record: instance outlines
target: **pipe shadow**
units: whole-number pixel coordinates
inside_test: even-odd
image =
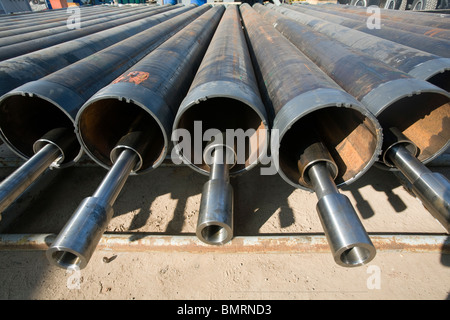
[[[367,200],[363,196],[359,190],[367,186],[371,186],[376,192],[381,192],[385,194],[388,201],[397,214],[407,209],[407,206],[399,196],[393,192],[394,189],[402,185],[398,179],[396,179],[392,172],[387,171],[373,167],[372,167],[360,178],[348,186],[341,186],[341,191],[350,191],[356,202],[356,207],[363,219],[369,219],[376,213]]]
[[[295,223],[295,215],[293,210],[288,203],[288,197],[297,189],[291,186],[282,179],[278,174],[274,175],[261,175],[259,171],[260,167],[258,166],[245,174],[230,180],[234,190],[234,202],[235,206],[234,225],[235,236],[252,236],[261,234],[260,230],[265,223],[279,210],[279,226],[282,228],[287,228]]]

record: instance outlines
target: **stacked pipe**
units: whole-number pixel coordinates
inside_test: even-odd
[[[279,159],[278,171],[282,178],[295,187],[316,192],[318,199],[317,210],[334,258],[337,264],[350,267],[365,264],[375,257],[375,249],[369,237],[348,198],[339,192],[337,187],[350,184],[366,172],[376,160],[381,148],[381,129],[375,117],[360,103],[353,97],[345,92],[313,63],[269,24],[263,21],[262,17],[247,4],[243,4],[240,8],[249,44],[260,79],[260,88],[270,100],[265,102],[273,107],[275,118],[273,122],[271,144],[271,156]]]
[[[204,185],[199,212],[196,234],[200,240],[209,244],[225,244],[233,238],[233,191],[228,177],[244,173],[257,165],[261,158],[265,156],[268,143],[268,122],[264,104],[261,99],[241,23],[237,5],[230,5],[226,10],[187,95],[183,101],[176,116],[173,128],[175,142],[182,138],[184,142],[176,144],[174,150],[183,157],[184,162],[188,164],[195,170],[210,177],[208,182]],[[181,131],[188,134],[176,136]],[[209,132],[211,137],[203,137]],[[203,144],[203,139],[208,141]]]
[[[0,61],[8,59],[59,44],[75,39],[99,32],[107,29],[112,28],[131,22],[147,18],[158,13],[173,9],[181,5],[170,6],[172,5],[164,5],[166,6],[151,7],[143,11],[145,12],[138,11],[127,14],[123,17],[116,19],[108,19],[103,22],[83,28],[68,29],[67,27],[62,27],[66,32],[57,33],[49,36],[44,35],[49,32],[45,30],[34,32],[31,34],[32,39],[25,41],[2,46],[0,52]],[[44,37],[40,37],[43,33]],[[20,41],[20,36],[18,40]]]
[[[180,104],[187,92],[198,67],[223,13],[223,6],[217,6],[209,10],[121,75],[109,85],[100,90],[85,103],[78,113],[75,121],[77,137],[88,154],[101,165],[109,169],[108,173],[93,195],[82,201],[78,208],[61,231],[47,252],[48,259],[56,265],[66,268],[76,267],[85,268],[113,214],[113,205],[130,174],[144,174],[158,167],[164,159],[167,153],[174,118]]]
[[[314,192],[318,199],[316,209],[336,263],[348,267],[367,264],[377,253],[350,200],[339,192],[339,188],[353,183],[372,167],[402,172],[413,185],[413,190],[432,214],[450,231],[450,183],[446,178],[427,169],[424,165],[438,156],[449,146],[450,90],[450,66],[448,32],[440,19],[438,31],[426,27],[406,25],[408,18],[389,16],[382,32],[366,31],[360,26],[363,18],[355,12],[339,17],[335,6],[284,6],[244,4],[240,6],[155,6],[137,10],[111,8],[104,12],[96,8],[82,9],[85,24],[81,30],[65,30],[66,11],[0,18],[0,136],[11,149],[28,161],[0,184],[0,213],[48,168],[63,168],[74,164],[85,153],[108,172],[93,195],[83,200],[47,251],[49,262],[64,268],[85,267],[114,213],[114,204],[130,175],[145,174],[159,167],[168,153],[172,137],[175,155],[194,170],[209,177],[203,188],[196,233],[201,241],[214,245],[226,244],[233,238],[233,189],[229,179],[253,169],[266,154],[270,134],[270,153],[280,176],[293,187]],[[29,26],[25,17],[32,17],[37,26]],[[19,25],[21,29],[8,31],[12,23]],[[48,31],[34,32],[41,28],[54,28]]]
[[[286,17],[292,19],[301,24],[310,27],[314,30],[332,38],[344,44],[360,51],[414,77],[430,82],[443,89],[450,90],[450,59],[439,56],[403,45],[389,40],[384,39],[356,30],[330,22],[320,18],[289,9],[290,7],[275,6],[268,4],[267,7],[281,13]]]
[[[207,10],[208,6],[196,8],[192,7],[186,12],[135,35],[38,80],[27,83],[5,94],[0,100],[0,129],[2,137],[10,147],[28,160],[24,165],[17,170],[0,184],[0,213],[6,208],[50,166],[60,168],[72,165],[79,160],[83,152],[75,136],[73,122],[78,111],[81,107],[91,96],[177,32],[187,24]]]
[[[448,92],[420,79],[415,78],[361,52],[344,45],[337,41],[266,7],[256,4],[256,9],[288,39],[343,88],[364,104],[378,119],[383,128],[384,137],[382,155],[376,165],[383,168],[400,170],[413,185],[413,190],[429,210],[446,228],[450,231],[450,183],[445,177],[426,168],[424,164],[443,152],[448,148],[450,139],[450,98]]]
[[[307,6],[293,5],[282,5],[285,7],[314,16],[354,29],[361,31],[367,34],[374,35],[378,37],[390,40],[408,46],[443,57],[450,57],[450,42],[446,40],[427,36],[411,32],[385,26],[381,28],[367,28],[367,20],[354,20],[346,17],[342,17],[337,14],[331,14],[307,8]]]

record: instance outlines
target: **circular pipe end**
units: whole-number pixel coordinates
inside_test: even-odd
[[[376,254],[376,250],[374,246],[369,244],[363,243],[358,243],[341,249],[334,253],[334,258],[335,262],[339,265],[345,267],[355,267],[364,265],[372,261]]]
[[[88,262],[86,258],[79,253],[74,251],[69,248],[52,246],[46,252],[46,256],[50,263],[61,268],[71,270],[77,270],[85,268]]]
[[[197,227],[196,235],[202,242],[213,245],[222,245],[229,242],[233,236],[233,230],[229,225],[215,221],[216,222],[210,222],[205,223],[201,224]]]

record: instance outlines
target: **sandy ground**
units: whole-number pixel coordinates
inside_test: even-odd
[[[364,267],[346,268],[336,265],[329,253],[310,252],[295,254],[281,250],[277,253],[225,253],[218,251],[213,253],[117,251],[111,248],[96,251],[87,267],[77,272],[67,271],[49,264],[43,251],[0,251],[0,299],[275,299],[450,299],[450,256],[437,252],[421,252],[379,250],[374,260]],[[128,233],[194,236],[201,189],[207,178],[186,167],[164,166],[146,175],[130,177],[115,205],[115,214],[107,229],[108,233]],[[306,191],[294,189],[278,176],[260,176],[258,167],[246,174],[231,180],[235,194],[235,236],[305,235],[323,233],[315,208],[316,196]],[[445,230],[416,199],[409,194],[392,173],[372,168],[364,177],[340,191],[349,197],[369,233],[426,234],[446,234]],[[91,195],[106,173],[103,168],[87,165],[57,171],[44,189],[32,199],[20,199],[4,216],[2,223],[10,223],[1,233],[27,234],[58,233],[83,198]],[[450,168],[431,168],[450,178]],[[14,168],[0,168],[0,178],[6,177]],[[25,212],[15,219],[10,219],[20,211]]]

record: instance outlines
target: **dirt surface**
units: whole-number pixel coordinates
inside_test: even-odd
[[[0,299],[275,299],[450,299],[450,256],[437,252],[418,252],[387,250],[379,250],[374,260],[364,267],[346,268],[337,265],[329,253],[310,252],[295,254],[282,251],[278,253],[203,253],[181,252],[140,252],[117,250],[113,248],[97,250],[86,268],[78,272],[69,271],[50,265],[45,256],[45,251],[0,251]],[[108,233],[125,233],[170,235],[185,235],[194,237],[201,190],[207,178],[186,167],[164,166],[146,175],[130,177],[115,205],[115,214],[107,229]],[[314,194],[293,188],[277,176],[261,176],[258,167],[246,174],[231,180],[235,194],[235,235],[241,237],[322,234],[322,228],[315,209],[317,199]],[[9,224],[0,233],[27,234],[58,233],[83,198],[92,194],[106,173],[105,169],[87,164],[50,173],[48,181],[32,196],[26,195],[4,214],[2,223]],[[352,185],[341,190],[350,199],[369,233],[422,234],[446,234],[445,230],[401,184],[392,173],[373,168],[366,175]],[[450,168],[431,168],[450,178]],[[6,177],[14,168],[0,168],[0,178]],[[11,219],[21,211],[22,215]]]

